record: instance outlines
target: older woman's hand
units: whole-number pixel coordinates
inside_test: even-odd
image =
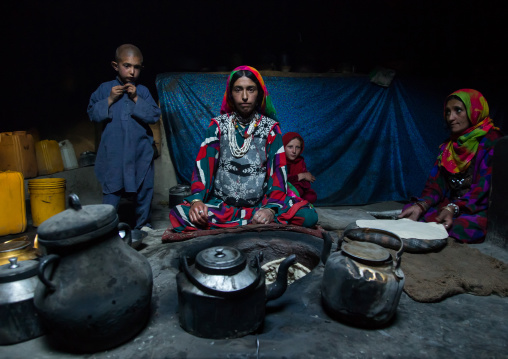
[[[193,203],[192,202],[189,213],[189,218],[190,220],[194,225],[203,227],[207,226],[208,222],[208,209],[206,205],[202,202],[198,201]]]
[[[274,218],[274,214],[271,210],[264,208],[262,208],[256,212],[252,220],[253,225],[254,224],[267,224],[272,222]]]
[[[423,213],[422,209],[418,205],[414,204],[413,205],[407,208],[401,212],[398,216],[399,219],[403,218],[407,218],[412,220],[417,221]]]
[[[450,207],[444,207],[436,218],[436,222],[439,223],[443,224],[447,230],[450,228],[453,222],[453,212],[448,209],[446,209]]]

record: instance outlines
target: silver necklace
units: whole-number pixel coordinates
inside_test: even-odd
[[[228,118],[229,123],[228,126],[228,130],[230,137],[229,146],[232,153],[234,157],[239,158],[244,156],[248,152],[253,136],[252,134],[255,130],[259,118],[259,114],[255,113],[250,122],[244,142],[242,146],[243,147],[239,147],[236,139],[236,130],[237,126],[235,122],[239,121],[235,112],[233,115]]]

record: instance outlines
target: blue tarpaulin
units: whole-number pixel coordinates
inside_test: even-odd
[[[273,76],[262,74],[276,109],[282,132],[299,132],[305,140],[304,156],[308,169],[317,179],[312,185],[318,196],[317,206],[356,205],[387,201],[406,200],[414,195],[419,195],[438,153],[438,147],[447,137],[448,133],[443,118],[443,102],[445,97],[458,88],[446,88],[441,91],[414,81],[395,78],[389,87],[382,87],[371,82],[369,76],[363,75],[340,76],[336,75],[285,75],[281,73]],[[156,82],[169,149],[179,183],[190,183],[191,176],[198,150],[211,119],[219,114],[228,74],[208,73],[165,73],[157,76]]]

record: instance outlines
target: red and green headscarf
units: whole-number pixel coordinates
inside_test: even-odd
[[[277,120],[276,110],[273,105],[267,89],[264,82],[262,77],[258,71],[254,68],[249,66],[239,66],[232,71],[227,81],[227,85],[222,104],[220,112],[221,114],[232,113],[235,109],[234,104],[230,89],[230,83],[231,79],[236,72],[243,70],[253,73],[259,82],[262,88],[264,95],[261,103],[259,106],[259,110],[261,114],[271,118]]]
[[[487,101],[481,93],[473,89],[461,89],[450,94],[447,98],[454,95],[461,99],[465,106],[468,117],[472,125],[457,137],[453,136],[446,146],[440,156],[440,165],[451,173],[457,173],[466,170],[475,156],[481,139],[492,128],[494,128],[493,122],[489,115],[489,109]]]

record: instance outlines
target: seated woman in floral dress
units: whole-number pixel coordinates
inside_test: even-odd
[[[445,101],[444,116],[451,133],[450,138],[440,146],[440,153],[431,172],[420,197],[415,199],[414,203],[405,207],[399,217],[432,222],[442,223],[448,231],[449,236],[461,242],[474,243],[482,242],[486,236],[487,226],[487,214],[492,172],[492,161],[495,143],[502,135],[489,116],[489,108],[486,100],[480,92],[472,89],[461,89],[450,94]]]
[[[317,214],[307,201],[287,195],[287,182],[286,161],[281,132],[276,113],[267,89],[261,76],[257,70],[248,66],[240,66],[233,70],[228,79],[220,116],[212,119],[198,153],[194,170],[192,176],[191,195],[184,199],[184,203],[176,206],[170,212],[170,220],[175,232],[190,231],[202,229],[216,229],[234,227],[249,224],[264,224],[272,222],[312,227],[317,223]]]

